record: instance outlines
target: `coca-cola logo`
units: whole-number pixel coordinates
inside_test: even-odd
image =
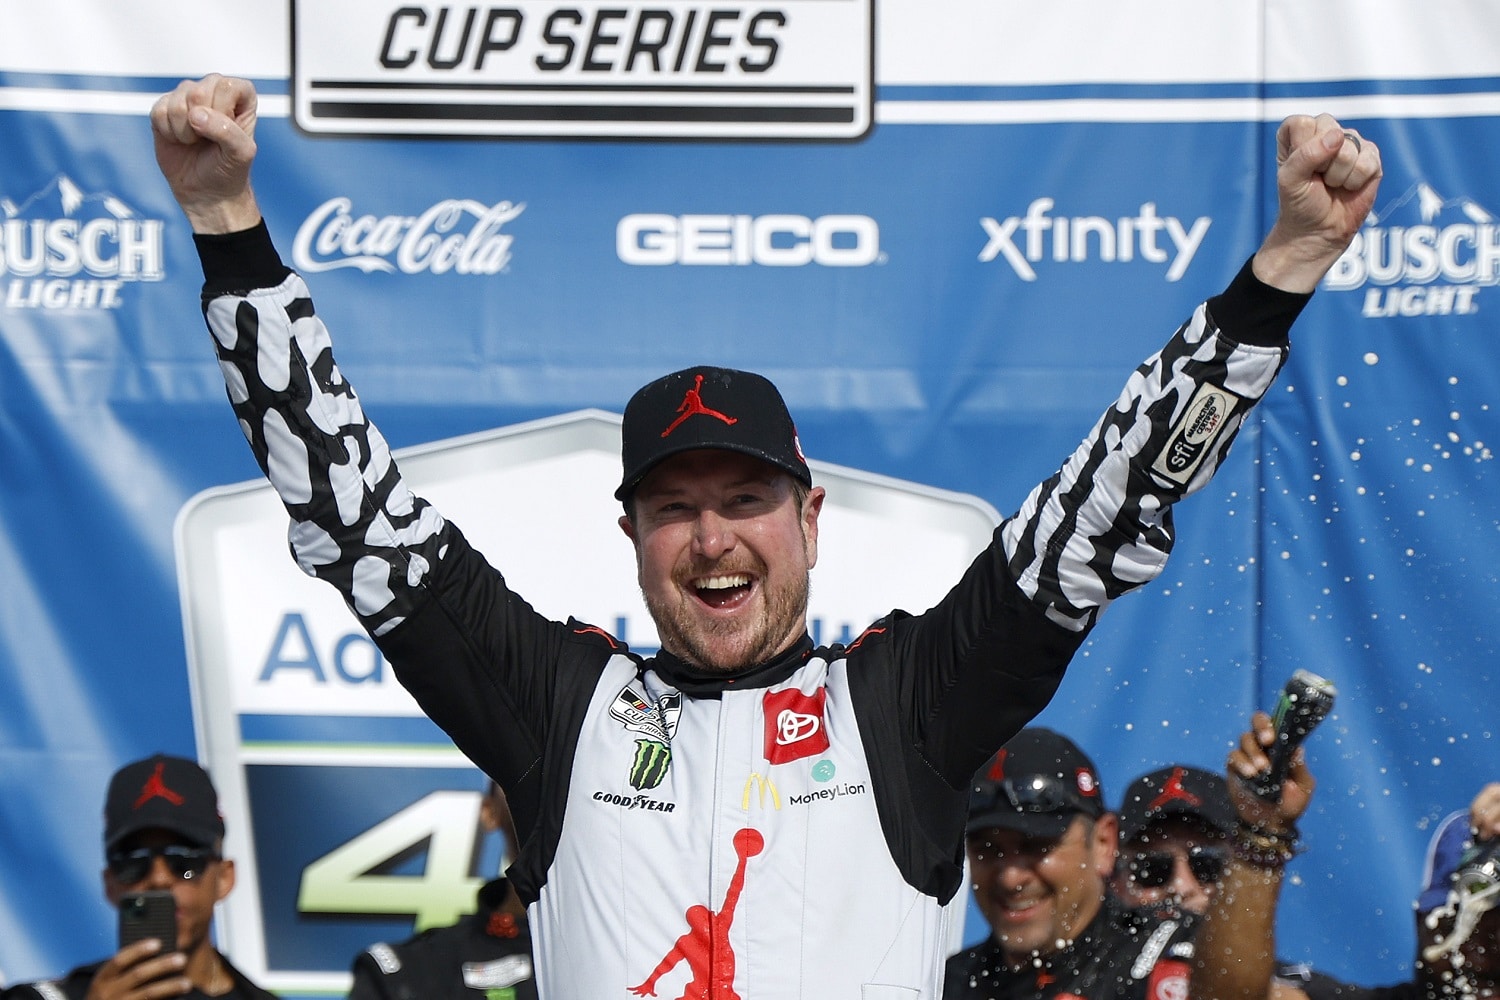
[[[521,214],[525,204],[502,201],[489,205],[470,199],[447,199],[434,204],[419,215],[355,215],[351,198],[331,198],[312,212],[298,229],[293,246],[294,267],[305,273],[353,267],[366,271],[443,274],[492,275],[504,271],[510,263],[513,236],[502,228]]]

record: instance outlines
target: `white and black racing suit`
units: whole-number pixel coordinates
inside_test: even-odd
[[[665,652],[645,659],[590,624],[540,617],[434,508],[411,492],[338,368],[303,281],[281,264],[263,225],[245,233],[197,238],[206,275],[204,307],[240,426],[291,516],[290,545],[302,569],[337,586],[416,700],[463,752],[504,787],[524,845],[509,874],[529,906],[541,995],[556,1000],[623,1000],[633,995],[755,1000],[937,1000],[950,921],[961,919],[962,837],[970,775],[1050,700],[1071,657],[1106,604],[1159,574],[1173,541],[1170,505],[1209,480],[1253,402],[1266,391],[1285,359],[1288,327],[1306,299],[1263,286],[1245,270],[1130,377],[1124,391],[1058,473],[1037,487],[940,603],[922,615],[891,612],[850,645],[816,648],[808,638],[783,657],[732,676],[705,676]],[[585,564],[588,553],[569,553],[559,562]]]

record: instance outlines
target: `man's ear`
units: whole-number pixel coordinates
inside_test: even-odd
[[[1095,821],[1092,847],[1095,867],[1101,877],[1107,881],[1115,869],[1118,852],[1118,838],[1119,834],[1118,819],[1114,813],[1106,812]]]
[[[639,540],[635,527],[629,515],[620,515],[618,523],[623,533],[639,548]]]
[[[222,901],[233,889],[237,881],[235,865],[233,859],[223,859],[218,864],[218,875],[215,902]]]
[[[817,547],[818,537],[819,519],[827,491],[822,487],[811,487],[805,499],[801,514],[806,547],[808,568],[810,569],[816,565],[818,551]]]

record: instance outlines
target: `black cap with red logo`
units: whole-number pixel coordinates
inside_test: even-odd
[[[793,422],[779,391],[767,378],[750,372],[714,367],[687,368],[653,381],[636,392],[625,408],[622,430],[622,482],[614,494],[624,502],[654,466],[670,456],[694,449],[721,449],[744,453],[783,469],[806,486],[811,486],[811,473],[802,454]]]
[[[194,846],[212,846],[225,832],[215,789],[207,773],[192,760],[157,753],[152,757],[126,764],[113,775],[107,793],[104,814],[104,842],[107,852],[132,835],[148,829],[162,829],[177,834]]]
[[[998,828],[1017,830],[1028,836],[1052,839],[1062,836],[1076,814],[1097,818],[1105,813],[1102,790],[1097,769],[1087,755],[1065,736],[1044,727],[1027,727],[1011,739],[976,775],[971,790],[967,832]]]
[[[1119,812],[1121,844],[1127,843],[1145,833],[1153,824],[1175,818],[1197,821],[1206,831],[1230,834],[1235,832],[1238,820],[1224,776],[1191,766],[1173,765],[1150,772],[1135,779],[1125,790]]]

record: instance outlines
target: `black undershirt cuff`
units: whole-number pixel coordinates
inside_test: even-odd
[[[1225,335],[1239,344],[1272,347],[1284,347],[1288,344],[1290,328],[1311,297],[1311,293],[1294,293],[1275,288],[1263,282],[1254,275],[1251,267],[1252,257],[1243,266],[1224,292],[1208,300],[1207,307],[1210,318]]]
[[[276,287],[292,272],[282,261],[271,239],[266,223],[263,219],[252,228],[227,234],[193,234],[205,278],[204,297],[212,297],[225,294],[243,293],[253,289]]]

